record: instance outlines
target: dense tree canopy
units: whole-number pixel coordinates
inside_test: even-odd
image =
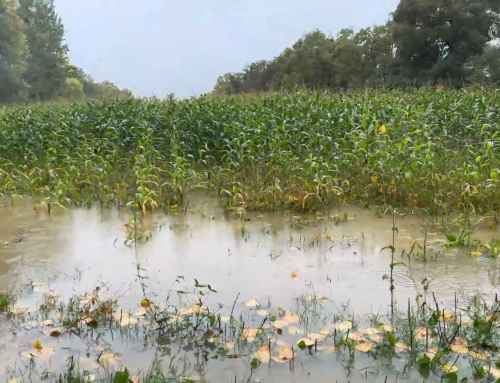
[[[231,94],[241,92],[279,90],[300,87],[321,87],[338,88],[413,85],[446,82],[455,86],[474,81],[495,83],[499,80],[500,72],[498,65],[500,58],[499,48],[490,42],[489,30],[495,23],[499,23],[500,0],[402,0],[385,25],[362,29],[356,32],[351,29],[343,29],[334,38],[316,30],[305,35],[292,46],[270,61],[261,61],[248,65],[242,72],[225,74],[218,79],[214,89],[216,94]]]
[[[31,102],[43,102],[57,100],[81,101],[90,98],[111,98],[130,97],[131,93],[127,90],[121,90],[109,83],[95,84],[92,78],[70,63],[67,54],[69,49],[64,43],[64,27],[55,10],[53,0],[0,0],[0,104]]]

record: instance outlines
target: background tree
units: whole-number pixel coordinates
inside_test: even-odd
[[[68,47],[63,43],[64,35],[64,27],[55,10],[53,0],[21,0],[18,12],[25,24],[25,31],[30,54],[27,61],[27,69],[24,75],[24,79],[28,85],[28,99],[34,101],[46,101],[54,99],[63,93],[66,82],[68,61],[67,57]]]
[[[17,14],[14,3],[6,0],[0,0],[0,104],[4,104],[22,101],[24,97],[25,87],[23,80],[23,75],[26,69],[26,61],[28,53],[24,31],[24,26],[22,21]]]

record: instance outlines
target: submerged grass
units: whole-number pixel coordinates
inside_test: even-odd
[[[200,97],[183,100],[169,99],[107,101],[68,105],[55,105],[10,110],[0,115],[0,193],[14,198],[25,195],[43,196],[37,208],[59,204],[87,205],[98,201],[104,205],[138,205],[141,211],[182,204],[187,193],[201,189],[217,192],[223,199],[224,205],[240,214],[246,209],[274,209],[307,210],[352,202],[410,208],[423,208],[432,213],[454,210],[479,212],[496,211],[500,191],[499,90],[465,89],[460,90],[422,89],[407,93],[395,92],[270,94],[261,96]]]

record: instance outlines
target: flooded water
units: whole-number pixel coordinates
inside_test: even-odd
[[[125,226],[130,216],[117,210],[73,209],[35,212],[30,201],[0,208],[0,240],[10,243],[0,248],[0,289],[17,295],[16,307],[35,312],[50,293],[64,302],[76,295],[89,293],[98,285],[107,296],[117,299],[120,310],[136,312],[144,295],[137,277],[137,263],[142,267],[148,293],[154,294],[152,300],[160,303],[173,291],[193,292],[195,279],[217,291],[208,295],[204,305],[215,308],[221,316],[228,316],[233,308],[238,315],[249,309],[242,303],[254,299],[262,306],[280,307],[287,311],[296,309],[300,298],[313,295],[322,297],[321,311],[326,315],[343,310],[361,316],[372,313],[388,314],[390,302],[389,282],[383,276],[389,273],[390,252],[382,249],[392,242],[392,217],[378,218],[374,212],[351,207],[335,210],[321,216],[281,213],[248,215],[246,220],[227,218],[214,199],[195,199],[188,210],[166,215],[150,214],[143,218],[141,231],[151,231],[151,239],[127,246]],[[491,298],[500,285],[500,267],[497,259],[472,256],[467,252],[430,245],[427,263],[401,254],[403,249],[410,250],[414,239],[422,239],[426,222],[422,217],[402,217],[397,220],[396,261],[406,264],[395,268],[395,296],[397,304],[403,308],[425,290],[423,280],[429,281],[428,290],[434,292],[441,305],[452,309],[456,296],[463,301],[479,292]],[[106,336],[95,342],[96,338],[71,335],[55,338],[46,335],[38,324],[25,325],[22,330],[14,330],[10,321],[0,316],[0,340],[1,380],[10,379],[24,371],[23,380],[29,375],[29,361],[21,356],[35,340],[43,338],[43,344],[55,352],[45,358],[38,358],[35,378],[45,370],[56,371],[67,363],[67,356],[71,354],[90,361],[101,348],[119,354],[121,365],[132,371],[146,372],[155,358],[169,364],[177,353],[171,350],[158,354],[158,348],[145,348],[139,335]],[[384,381],[387,374],[395,382],[396,373],[387,372],[366,355],[360,355],[352,372],[337,356],[317,354],[299,359],[292,368],[287,364],[258,368],[252,374],[252,379],[268,382]],[[211,360],[201,366],[191,360],[185,375],[204,381],[246,381],[251,372],[247,358]],[[500,234],[492,229],[474,231],[472,238],[489,239]],[[258,327],[263,318],[254,313],[247,316],[247,323]],[[298,338],[284,331],[283,342],[296,343]],[[430,241],[444,239],[431,228],[428,235]]]

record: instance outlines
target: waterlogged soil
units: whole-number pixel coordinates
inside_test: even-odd
[[[126,244],[129,213],[113,209],[65,209],[53,207],[49,215],[45,206],[34,212],[34,201],[6,202],[0,210],[0,243],[5,242],[0,248],[0,290],[16,296],[13,310],[20,316],[0,315],[0,379],[39,380],[65,372],[70,355],[89,380],[104,378],[114,371],[127,367],[133,376],[144,376],[154,365],[194,380],[214,382],[247,381],[280,382],[319,382],[396,381],[405,363],[404,356],[393,357],[392,365],[375,360],[360,349],[353,365],[343,353],[333,353],[334,341],[325,340],[310,349],[297,349],[297,341],[311,332],[344,331],[342,318],[362,322],[375,313],[386,319],[390,309],[391,297],[387,277],[391,261],[389,249],[382,250],[393,242],[392,216],[379,218],[376,212],[353,207],[340,208],[319,215],[290,213],[248,214],[242,219],[226,216],[215,199],[198,197],[190,201],[187,209],[175,209],[167,214],[146,214],[136,235],[150,238]],[[500,267],[497,259],[469,254],[471,249],[446,248],[437,243],[445,238],[427,217],[407,216],[397,218],[396,253],[395,262],[402,263],[394,269],[396,306],[403,309],[419,295],[433,292],[442,308],[453,310],[455,298],[461,303],[478,294],[492,300],[500,285]],[[204,306],[222,318],[218,339],[206,332],[209,341],[224,345],[235,357],[222,356],[209,349],[204,353],[158,339],[147,346],[139,329],[144,292],[138,279],[138,263],[149,300],[159,304],[168,301],[189,311],[196,281],[215,290],[202,296]],[[67,303],[74,296],[88,297],[97,288],[99,297],[118,301],[121,322],[125,313],[130,323],[103,331],[91,328],[79,333],[69,332],[57,337],[50,336],[51,330],[59,325],[57,309],[48,314],[38,312],[48,298]],[[234,351],[227,320],[231,313],[247,328],[268,329],[271,316],[285,317],[275,343],[279,359],[263,358],[260,366],[252,371],[251,363],[259,347],[248,346],[238,353]],[[428,233],[427,262],[407,255],[415,239],[423,241],[425,227]],[[471,239],[488,240],[500,234],[496,229],[482,227],[475,229]],[[44,347],[39,355],[29,355],[37,340]],[[409,381],[422,380],[415,370],[404,375]],[[289,318],[296,313],[307,313],[307,320]],[[439,380],[439,376],[430,376],[427,381]],[[284,355],[293,346],[292,357]]]

